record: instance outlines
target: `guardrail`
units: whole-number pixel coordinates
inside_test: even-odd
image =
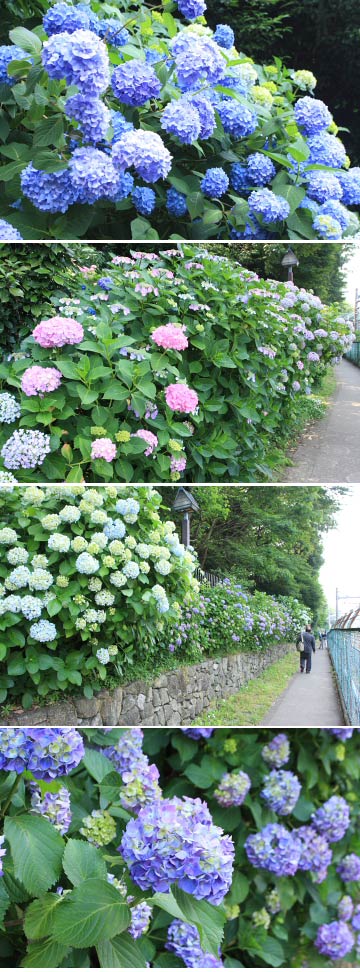
[[[349,349],[345,352],[345,358],[349,360],[360,368],[360,341],[355,341]]]
[[[223,580],[215,574],[210,572],[204,571],[200,568],[196,568],[195,573],[195,577],[202,583],[208,583],[211,587],[215,587],[219,585],[223,584]]]
[[[360,722],[360,649],[356,643],[354,635],[350,630],[332,629],[328,634],[328,645],[330,654],[337,677],[343,705],[351,725],[358,726]]]

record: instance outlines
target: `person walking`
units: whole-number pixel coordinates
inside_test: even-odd
[[[312,653],[315,653],[316,647],[315,638],[312,632],[312,628],[310,624],[306,624],[305,631],[301,634],[303,649],[300,654],[300,669],[301,673],[305,672],[310,674],[312,665]]]

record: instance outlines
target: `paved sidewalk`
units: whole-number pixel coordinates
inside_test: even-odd
[[[310,482],[331,483],[360,481],[360,368],[343,359],[336,369],[337,386],[335,394],[324,418],[315,424],[291,456],[294,465],[285,470],[281,481],[304,483]]]
[[[308,675],[299,673],[293,676],[288,687],[271,708],[267,716],[262,723],[263,726],[286,727],[306,726],[311,727],[327,727],[340,726],[345,724],[334,675],[327,649],[318,650],[312,657],[312,672]]]

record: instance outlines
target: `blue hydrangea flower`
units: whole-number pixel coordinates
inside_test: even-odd
[[[78,765],[84,755],[84,747],[81,735],[74,728],[36,729],[32,728],[26,729],[0,729],[0,769],[8,772],[13,771],[20,773],[28,769],[37,779],[50,780],[67,774]]]
[[[189,727],[191,728],[187,728],[181,729],[182,733],[188,736],[193,739],[197,740],[202,738],[206,739],[210,738],[215,729],[211,728]]]
[[[29,633],[33,639],[42,643],[46,643],[54,640],[57,636],[57,631],[55,625],[43,619],[31,625]]]
[[[176,919],[169,925],[167,936],[166,949],[176,954],[183,962],[186,968],[224,968],[222,961],[210,953],[205,953],[201,948],[199,931],[195,926]]]
[[[142,215],[147,216],[153,212],[156,202],[156,197],[155,193],[152,189],[143,187],[136,187],[132,193],[132,200],[136,210]]]
[[[77,201],[77,193],[72,183],[70,171],[68,168],[55,172],[49,173],[35,168],[30,162],[21,173],[21,187],[24,194],[38,210],[54,213],[59,212],[63,213],[67,211],[70,205]]]
[[[16,79],[8,75],[8,67],[11,62],[15,60],[19,61],[24,60],[31,60],[31,55],[18,46],[12,45],[2,45],[0,48],[0,83],[10,85],[16,83]]]
[[[319,208],[319,204],[315,200],[311,199],[306,195],[299,204],[299,209],[306,209],[315,215],[317,215]]]
[[[246,773],[236,769],[235,771],[226,773],[222,777],[218,786],[214,792],[214,796],[218,803],[222,806],[228,807],[233,806],[241,806],[245,799],[251,787],[251,781],[249,777]]]
[[[6,220],[0,219],[0,240],[10,241],[15,240],[23,240],[23,238],[17,229],[7,222]]]
[[[90,25],[90,19],[86,10],[82,7],[75,7],[64,2],[60,2],[52,6],[45,14],[43,18],[43,26],[46,33],[49,37],[54,34],[65,32],[71,33],[78,29],[89,29]]]
[[[136,819],[130,821],[126,826],[119,849],[130,871],[132,880],[144,890],[151,888],[156,891],[168,891],[172,883],[176,882],[181,889],[191,894],[198,900],[204,899],[214,904],[220,904],[231,885],[234,855],[233,841],[218,827],[214,826],[207,805],[198,799],[175,797],[154,802],[143,808]]]
[[[247,136],[251,134],[256,130],[258,122],[256,113],[239,102],[234,99],[226,99],[218,106],[218,110],[223,127],[225,132],[231,134],[236,140]]]
[[[337,871],[343,881],[346,882],[354,881],[356,882],[360,881],[360,857],[353,853],[345,856],[337,867]]]
[[[214,39],[219,46],[225,49],[230,49],[233,47],[235,39],[234,32],[230,26],[226,24],[217,24],[214,34]]]
[[[196,108],[200,119],[200,138],[205,139],[209,138],[212,134],[216,125],[215,114],[214,109],[210,101],[203,94],[198,94],[189,99],[192,106]]]
[[[247,170],[250,181],[250,184],[264,186],[272,180],[276,174],[276,169],[271,159],[259,152],[248,155],[247,164]]]
[[[268,824],[260,832],[248,837],[244,845],[249,860],[254,866],[267,869],[280,876],[290,876],[295,874],[298,868],[302,847],[301,841],[294,832],[290,832],[283,826],[279,824]]]
[[[126,530],[124,523],[119,519],[114,520],[110,519],[105,525],[104,523],[103,532],[109,540],[121,539],[125,536]]]
[[[0,393],[0,423],[10,424],[20,417],[21,413],[21,409],[20,404],[16,401],[15,397],[7,392]]]
[[[344,742],[352,738],[354,732],[354,728],[330,728],[326,730],[326,731],[337,738]],[[325,331],[323,336],[327,336]]]
[[[206,38],[184,32],[180,32],[171,42],[171,50],[175,57],[177,78],[180,89],[184,91],[195,90],[200,86],[202,81],[206,81],[210,84],[218,84],[224,76],[226,64],[223,56],[217,44],[210,38]]]
[[[239,163],[235,163],[231,165],[230,174],[230,184],[236,191],[241,193],[246,190],[250,188],[251,184],[247,167]]]
[[[323,203],[331,199],[341,199],[343,193],[341,184],[337,176],[336,176],[330,172],[320,171],[313,171],[307,175],[308,189],[308,195],[319,203]]]
[[[50,442],[50,436],[38,430],[27,430],[22,429],[14,431],[12,435],[3,445],[0,453],[3,458],[5,469],[32,469],[41,466],[47,454],[51,451]]]
[[[125,731],[115,745],[102,749],[103,754],[112,762],[121,776],[128,772],[132,772],[136,764],[142,761],[144,755],[142,751],[143,735],[143,731],[139,728],[133,728]]]
[[[335,961],[344,957],[351,951],[355,943],[354,935],[348,926],[344,921],[334,921],[330,923],[321,925],[318,929],[315,941],[315,946],[322,955],[326,955]]]
[[[285,815],[291,813],[297,803],[301,790],[301,785],[297,777],[292,773],[288,771],[274,769],[265,779],[261,795],[272,810],[280,815]]]
[[[111,115],[109,110],[99,98],[90,98],[89,96],[79,93],[68,98],[65,104],[65,111],[68,116],[78,122],[85,141],[94,144],[102,141],[105,137],[111,122]]]
[[[298,869],[304,871],[310,871],[313,875],[317,883],[321,883],[326,877],[328,868],[332,859],[332,852],[325,837],[317,832],[313,827],[307,825],[297,829],[296,834],[300,838],[302,845],[301,855],[299,860]]]
[[[336,168],[342,168],[346,161],[346,150],[341,140],[325,131],[324,131],[308,139],[308,146],[310,150],[310,156],[306,164],[320,164]]]
[[[105,91],[109,84],[110,78],[108,53],[105,43],[91,31],[79,29],[71,33],[63,33],[55,34],[44,43],[42,54],[42,61],[45,68],[51,78],[60,79],[65,79],[68,85],[78,85],[83,94],[87,93],[92,97]]]
[[[58,832],[62,835],[68,832],[71,823],[72,817],[70,806],[70,791],[65,787],[61,787],[59,791],[54,793],[46,792],[41,799],[41,791],[35,783],[30,783],[31,793],[31,805],[32,811],[46,817],[53,825]]]
[[[129,131],[134,129],[133,124],[125,119],[124,115],[118,111],[111,110],[111,125],[113,129],[113,136],[112,141],[115,142],[120,138],[125,131]]]
[[[171,187],[166,194],[166,208],[170,214],[179,217],[186,215],[188,211],[186,197],[183,193],[178,192],[175,188]]]
[[[169,102],[162,114],[161,121],[161,127],[170,134],[174,135],[184,144],[191,144],[196,141],[200,134],[201,127],[199,114],[195,107],[190,104],[185,98],[175,101]]]
[[[343,797],[337,796],[333,796],[312,814],[312,823],[316,830],[321,834],[325,835],[326,838],[330,843],[340,841],[349,827],[350,817],[349,805]]]
[[[203,194],[209,198],[219,198],[226,193],[229,186],[229,178],[222,167],[214,167],[206,170],[205,175],[201,182],[200,187]]]
[[[206,4],[205,0],[177,0],[178,8],[183,15],[186,19],[191,20],[195,19],[202,15],[206,9]]]
[[[328,128],[332,121],[332,116],[325,103],[320,100],[313,98],[309,96],[305,96],[297,101],[294,107],[294,113],[296,122],[299,128],[307,135],[311,136]]]
[[[326,215],[330,216],[339,223],[342,231],[345,232],[350,220],[350,214],[344,205],[337,200],[329,200],[323,204],[319,210],[319,215]],[[351,738],[350,736],[345,736],[344,739]],[[344,738],[340,736],[339,738]]]
[[[114,93],[121,103],[136,107],[143,105],[151,98],[158,98],[161,90],[161,83],[152,67],[144,62],[136,59],[123,63],[115,68],[112,77],[111,82]]]
[[[120,22],[115,18],[100,20],[98,32],[100,37],[115,47],[121,47],[127,44],[130,39],[129,31],[121,26]]]
[[[166,177],[171,169],[172,157],[170,153],[166,148],[161,138],[157,133],[142,130],[126,131],[119,140],[113,145],[112,154],[114,165],[122,171],[133,166],[141,178],[146,182],[152,183]]]
[[[93,147],[82,147],[75,150],[72,155],[69,164],[72,185],[79,202],[91,204],[102,198],[111,198],[118,188],[118,174],[109,155]]]
[[[290,207],[286,199],[277,195],[270,190],[263,188],[252,192],[248,199],[250,211],[261,217],[265,224],[285,220],[288,216],[290,212]]]
[[[112,194],[110,198],[114,202],[118,202],[128,197],[132,193],[134,186],[134,178],[129,172],[126,172],[118,174],[118,179],[116,189]]]
[[[360,204],[360,167],[353,167],[347,171],[339,173],[337,177],[341,185],[343,191],[342,198],[343,204],[352,206]]]
[[[152,915],[152,907],[145,901],[143,901],[131,908],[131,921],[128,932],[135,940],[145,934],[149,928]]]
[[[342,228],[340,223],[336,218],[329,214],[319,213],[315,218],[313,222],[313,227],[319,237],[330,240],[338,240],[342,238]]]

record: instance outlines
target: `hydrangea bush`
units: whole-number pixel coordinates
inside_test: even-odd
[[[358,868],[359,732],[351,729],[344,741],[330,730],[306,729],[273,736],[272,730],[212,729],[41,729],[1,728],[0,733],[1,850],[0,855],[1,949],[9,967],[65,967],[136,968],[177,966],[190,968],[269,967],[331,967],[344,959],[352,967],[359,958]]]
[[[13,488],[7,483],[0,493],[0,648],[1,666],[0,685],[1,701],[22,691],[23,704],[30,705],[35,692],[42,697],[52,690],[68,691],[81,686],[88,698],[106,676],[109,663],[112,670],[152,653],[167,627],[178,622],[181,616],[181,604],[191,591],[194,597],[199,586],[194,577],[196,558],[180,544],[173,522],[160,519],[159,510],[161,496],[151,487],[125,488],[110,486],[95,490],[78,485],[68,486]]]
[[[205,23],[206,3],[201,0],[182,0],[156,5],[126,2],[105,7],[100,1],[69,3],[60,1],[49,6],[42,22],[31,31],[19,26],[10,32],[10,43],[0,47],[0,74],[3,121],[1,129],[3,163],[0,173],[5,189],[1,210],[0,233],[3,239],[72,238],[99,232],[109,238],[220,238],[259,239],[273,238],[338,239],[358,232],[357,208],[360,202],[360,169],[352,168],[331,111],[314,93],[316,79],[310,71],[286,69],[277,57],[272,64],[256,65],[236,47],[231,25],[219,24],[213,32]]]
[[[223,477],[245,481],[271,476],[270,462],[275,440],[280,443],[329,363],[340,358],[352,341],[351,323],[340,316],[336,307],[324,307],[318,297],[290,283],[260,280],[257,275],[199,247],[182,246],[153,253],[134,251],[132,257],[113,257],[111,265],[98,273],[95,266],[79,268],[78,282],[72,279],[73,297],[53,298],[54,314],[36,325],[31,336],[22,342],[17,353],[0,364],[0,466],[22,481],[110,481],[167,481],[185,478],[194,481],[218,481]]]

